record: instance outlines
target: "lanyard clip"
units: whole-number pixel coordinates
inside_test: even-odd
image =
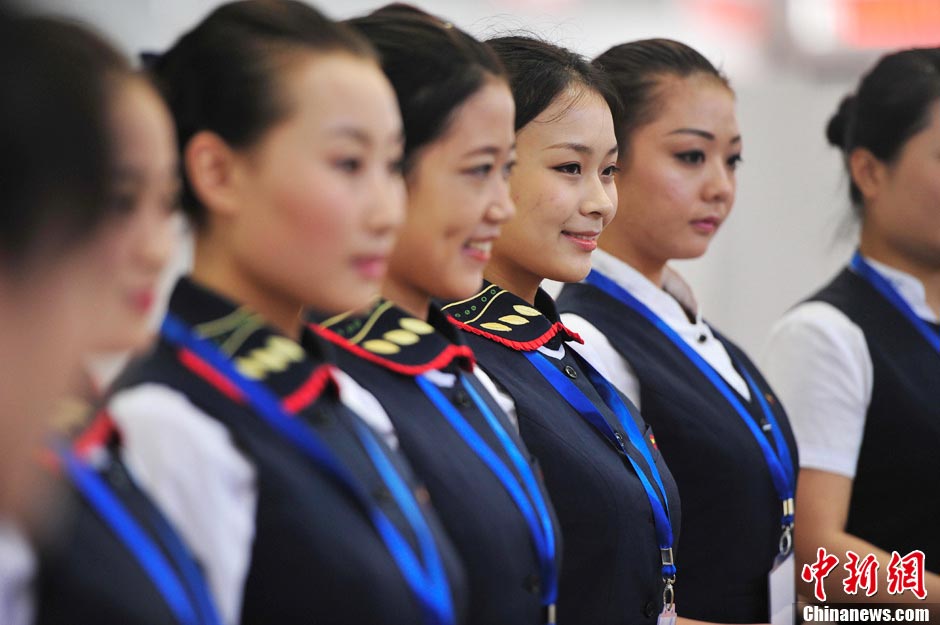
[[[665,580],[665,585],[663,593],[663,602],[664,610],[670,610],[674,609],[675,603],[675,594],[674,585],[675,577],[673,577]]]
[[[782,533],[779,542],[779,552],[781,556],[785,557],[789,555],[793,547],[793,538],[792,534],[793,528],[793,523],[782,526]]]
[[[782,500],[783,517],[781,526],[782,532],[778,545],[780,555],[785,557],[792,551],[793,545],[793,538],[792,533],[794,524],[795,504],[794,499],[792,497]]]

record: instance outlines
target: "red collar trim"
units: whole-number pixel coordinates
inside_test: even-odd
[[[282,407],[290,414],[294,414],[306,408],[318,399],[326,388],[331,386],[339,392],[339,385],[333,375],[333,367],[329,365],[321,365],[315,369],[305,382],[289,395],[281,400]],[[190,350],[184,348],[179,350],[178,355],[181,362],[184,366],[214,387],[231,400],[240,404],[244,404],[244,396],[238,388],[208,363],[203,360]]]
[[[316,401],[327,387],[331,386],[338,394],[339,386],[333,375],[333,368],[330,364],[317,367],[304,383],[288,396],[282,400],[282,405],[286,411],[292,414],[302,411]]]
[[[542,335],[535,339],[527,341],[515,341],[486,331],[480,328],[465,323],[448,316],[448,320],[454,325],[463,330],[486,338],[501,344],[517,351],[534,351],[548,342],[558,334],[563,333],[576,342],[583,344],[583,339],[576,333],[566,327],[560,321],[556,322]]]
[[[404,365],[368,351],[358,345],[352,343],[334,331],[315,324],[308,324],[309,328],[319,336],[365,360],[406,376],[415,377],[431,370],[437,370],[446,366],[456,359],[463,358],[467,360],[471,371],[475,365],[475,358],[470,346],[453,344],[449,345],[429,362],[418,365]]]
[[[86,460],[90,454],[95,450],[107,445],[110,440],[115,436],[120,436],[120,433],[110,414],[105,410],[100,410],[91,423],[77,438],[73,444],[73,449],[76,455]]]

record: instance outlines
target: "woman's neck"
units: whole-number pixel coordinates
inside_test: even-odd
[[[623,237],[616,236],[615,232],[604,231],[599,240],[600,249],[621,261],[629,265],[658,287],[663,285],[663,275],[667,261],[648,257],[631,246],[624,244]]]
[[[519,297],[534,306],[535,298],[543,278],[507,261],[493,259],[485,268],[484,275],[486,279]]]
[[[868,232],[863,228],[859,249],[864,256],[899,270],[916,278],[921,282],[925,290],[925,297],[927,305],[940,317],[940,265],[932,265],[906,254],[887,243],[880,237]]]
[[[426,292],[405,281],[388,275],[382,286],[382,296],[390,301],[416,318],[424,320],[428,318],[431,296]]]
[[[295,299],[287,297],[273,289],[267,288],[252,277],[237,270],[238,264],[226,255],[215,253],[210,246],[197,242],[192,275],[193,280],[261,315],[265,321],[286,336],[297,340],[300,336],[303,304]]]

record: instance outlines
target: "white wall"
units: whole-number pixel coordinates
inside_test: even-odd
[[[838,226],[849,210],[839,155],[825,144],[823,130],[829,115],[857,77],[860,60],[829,79],[820,79],[818,68],[809,67],[778,45],[705,26],[681,12],[682,0],[608,0],[604,1],[548,0],[415,0],[417,4],[478,35],[487,36],[523,28],[592,56],[614,44],[641,37],[668,36],[695,46],[726,70],[737,90],[745,160],[739,172],[739,193],[733,217],[728,221],[705,258],[677,264],[695,288],[709,320],[756,355],[775,317],[823,283],[845,261],[852,246],[851,235],[838,240]],[[32,5],[83,18],[105,33],[129,53],[164,49],[183,31],[217,4],[217,0],[42,0]],[[366,12],[382,4],[374,0],[349,0],[340,6],[317,2],[332,17],[343,18]]]

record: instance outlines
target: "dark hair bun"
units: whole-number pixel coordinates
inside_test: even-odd
[[[451,23],[409,5],[397,3],[384,6],[365,16],[347,21],[378,50],[383,69],[397,95],[405,133],[404,170],[409,171],[420,148],[434,141],[444,133],[460,105],[477,93],[490,77],[505,78],[505,70],[494,52],[488,47]]]
[[[856,106],[857,98],[855,94],[851,94],[844,97],[839,106],[837,111],[830,119],[826,127],[826,136],[828,141],[832,146],[837,147],[844,151],[847,147],[847,132],[851,117],[854,115]]]

